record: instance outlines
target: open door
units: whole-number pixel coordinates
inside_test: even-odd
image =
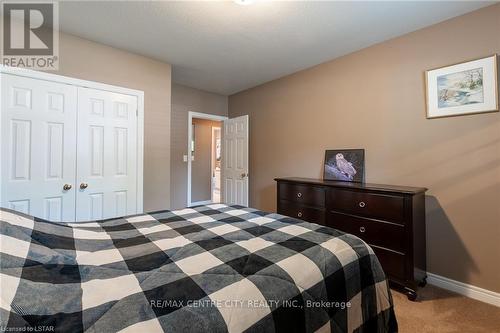
[[[249,132],[248,126],[249,124],[248,115],[240,117],[224,120],[223,125],[223,152],[224,156],[222,159],[222,202],[229,204],[236,204],[244,206],[248,206],[248,184],[249,180],[248,169],[248,154]]]

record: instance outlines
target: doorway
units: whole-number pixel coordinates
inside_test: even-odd
[[[187,160],[188,168],[187,201],[187,207],[212,203],[217,203],[221,201],[221,190],[222,148],[222,130],[223,122],[228,117],[193,112],[189,112],[188,121],[188,152]]]
[[[212,175],[211,190],[211,203],[221,203],[221,166],[222,156],[221,152],[222,148],[221,135],[221,126],[217,127],[212,127],[212,131],[211,164]]]

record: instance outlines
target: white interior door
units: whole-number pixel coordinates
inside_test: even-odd
[[[77,88],[69,85],[1,73],[1,206],[52,221],[74,221],[75,216],[76,138],[77,96]]]
[[[78,147],[77,190],[77,199],[76,220],[81,221],[108,218],[133,214],[137,213],[137,102],[137,97],[128,95],[87,88],[78,88]]]
[[[249,180],[248,171],[248,159],[249,125],[248,114],[237,118],[229,119],[224,121],[223,137],[222,180],[224,202],[230,204],[235,204],[248,206],[248,184]]]

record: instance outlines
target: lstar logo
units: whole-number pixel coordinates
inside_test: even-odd
[[[58,69],[58,44],[59,40],[58,31],[58,4],[55,2],[44,3],[40,2],[33,3],[19,2],[2,2],[3,23],[2,64],[7,66],[49,70],[54,70]]]

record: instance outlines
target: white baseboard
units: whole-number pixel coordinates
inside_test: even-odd
[[[459,294],[467,297],[487,303],[495,306],[500,307],[500,293],[495,292],[464,283],[431,273],[427,273],[428,276],[427,281],[430,284]]]
[[[188,206],[190,207],[194,206],[203,205],[211,204],[212,202],[212,200],[208,200],[204,201],[193,202]]]

